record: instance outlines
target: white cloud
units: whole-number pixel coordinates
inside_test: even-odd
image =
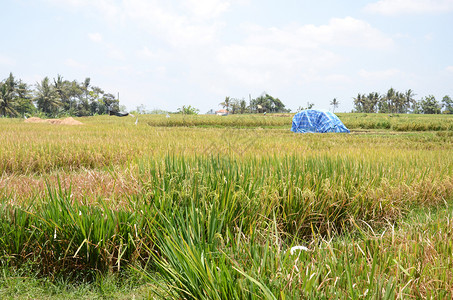
[[[174,59],[171,54],[161,49],[151,49],[147,46],[143,46],[142,48],[136,51],[135,52],[136,57],[140,58],[140,59],[153,62],[157,62],[160,64],[167,62]]]
[[[376,49],[385,50],[393,47],[393,40],[367,23],[353,18],[349,17],[342,19],[334,18],[326,25],[317,26],[313,25],[293,26],[282,28],[265,28],[250,24],[246,29],[248,36],[243,42],[222,47],[218,52],[217,58],[219,62],[228,73],[231,78],[235,78],[242,83],[257,84],[269,82],[291,84],[288,79],[312,82],[318,78],[320,72],[328,72],[345,59],[333,50],[338,47]],[[320,77],[324,80],[348,80],[344,77],[335,76],[330,78]]]
[[[257,26],[250,26],[249,30],[249,42],[260,44],[277,44],[285,47],[312,48],[317,48],[320,46],[338,46],[386,49],[393,47],[393,40],[366,22],[351,17],[342,18],[332,18],[327,25],[316,26],[311,24],[307,25],[282,28],[264,28]]]
[[[99,33],[89,33],[88,36],[90,40],[96,43],[101,43],[103,40],[102,35]]]
[[[368,4],[365,8],[365,10],[371,12],[386,15],[415,14],[438,13],[444,13],[448,12],[453,11],[453,0],[381,0],[374,3]]]
[[[217,57],[219,62],[231,77],[243,83],[254,85],[261,84],[271,81],[277,82],[288,81],[288,78],[294,78],[296,73],[300,76],[305,73],[310,72],[315,70],[326,69],[337,64],[341,59],[339,56],[329,51],[321,49],[306,49],[288,46],[286,50],[283,45],[262,44],[260,45],[235,45],[222,48]]]
[[[448,72],[452,72],[453,74],[453,66],[447,66],[446,69]]]
[[[104,0],[45,0],[51,3],[71,9],[78,9],[83,10],[88,14],[94,14],[112,23],[121,22],[127,22],[135,24],[153,35],[157,36],[175,46],[180,45],[184,46],[191,45],[203,45],[215,39],[220,29],[224,27],[224,23],[220,20],[220,16],[229,9],[232,4],[244,4],[244,0],[195,0],[173,1],[143,0],[124,0],[119,2]]]
[[[386,80],[386,79],[402,75],[402,71],[399,71],[401,70],[395,68],[391,68],[391,69],[375,71],[371,71],[363,70],[363,69],[358,72],[359,76],[365,79],[370,80]]]
[[[100,33],[88,33],[88,38],[95,43],[100,45],[107,50],[107,55],[112,58],[122,60],[125,58],[123,53],[118,47],[111,43],[109,43],[105,41]]]
[[[227,11],[231,5],[230,1],[218,0],[185,0],[184,3],[184,7],[192,14],[200,18],[206,19],[210,19],[218,17],[221,14]]]
[[[365,21],[352,18],[353,17],[347,17],[343,19],[335,18],[330,21],[328,25],[320,26],[317,31],[323,35],[325,42],[334,45],[356,47],[361,47],[377,49],[387,49],[393,47],[393,40],[377,29],[373,27]]]
[[[148,32],[168,42],[174,46],[178,46],[203,45],[210,42],[215,39],[218,31],[223,25],[223,23],[210,18],[205,18],[206,14],[213,13],[217,15],[224,9],[219,9],[213,6],[208,7],[206,11],[202,11],[192,3],[187,2],[186,5],[190,5],[191,9],[179,13],[178,8],[169,4],[164,5],[163,2],[138,0],[124,0],[124,15],[126,19],[134,22]],[[200,13],[204,18],[199,17]]]

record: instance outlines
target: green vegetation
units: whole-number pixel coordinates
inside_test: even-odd
[[[220,299],[381,298],[451,298],[453,294],[453,246],[452,241],[453,203],[453,119],[449,116],[362,114],[338,114],[352,134],[295,134],[289,131],[292,115],[199,116],[195,115],[143,115],[136,126],[132,118],[111,118],[104,116],[81,118],[82,126],[64,126],[24,123],[17,119],[0,120],[0,262],[2,273],[0,292],[1,297],[66,298],[160,298]]]
[[[433,95],[423,97],[419,100],[415,99],[414,91],[410,89],[405,92],[400,92],[396,91],[391,87],[384,96],[376,92],[365,94],[359,94],[354,99],[354,108],[355,112],[364,113],[395,113],[434,114],[440,114],[443,106],[445,108],[443,112],[450,115],[453,112],[451,99],[448,95],[443,98],[442,103],[438,102]]]
[[[74,81],[63,80],[63,77],[59,75],[51,82],[49,78],[45,77],[42,81],[36,84],[34,90],[27,84],[15,78],[11,72],[8,78],[0,82],[0,117],[21,117],[35,115],[43,115],[49,117],[56,117],[68,115],[73,116],[89,116],[107,114],[109,109],[119,111],[119,99],[116,99],[112,94],[106,93],[99,87],[92,86],[90,78],[87,78],[81,83]]]
[[[281,100],[277,98],[275,98],[265,92],[264,94],[254,99],[250,97],[249,106],[244,98],[238,99],[226,97],[224,101],[219,104],[231,114],[259,113],[287,113],[291,111],[285,108],[285,106]]]
[[[198,109],[191,106],[192,105],[187,106],[183,105],[182,107],[178,109],[178,113],[186,115],[196,115],[200,112],[199,111]]]
[[[35,84],[35,89],[15,77],[10,73],[9,77],[0,82],[0,117],[20,117],[36,115],[41,115],[53,118],[63,116],[91,116],[107,114],[109,110],[116,111],[120,110],[119,100],[113,95],[105,92],[100,88],[92,85],[89,77],[82,82],[64,80],[59,74],[52,82],[47,76],[42,81]],[[444,96],[441,102],[437,101],[434,96],[428,95],[416,101],[414,91],[410,89],[405,92],[400,92],[390,88],[384,96],[374,92],[367,94],[359,94],[353,98],[354,112],[358,113],[409,114],[453,114],[453,102],[448,95]],[[229,114],[258,114],[262,113],[283,114],[291,112],[279,98],[264,93],[253,100],[249,94],[249,104],[244,98],[240,99],[227,96],[223,102],[219,103]],[[190,105],[184,105],[177,110],[176,114],[191,115],[196,115],[201,111]],[[159,110],[147,111],[143,103],[132,112],[138,114],[150,113],[167,114],[167,112]],[[297,111],[314,108],[314,103],[307,102],[307,107],[300,106]],[[330,103],[334,111],[339,106],[339,102],[335,97]],[[166,125],[159,122],[159,126]],[[215,113],[212,109],[209,113]],[[175,126],[181,126],[180,122]]]

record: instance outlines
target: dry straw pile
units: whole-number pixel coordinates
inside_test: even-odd
[[[83,123],[78,121],[71,117],[70,117],[63,119],[42,119],[38,117],[32,117],[25,120],[26,123],[47,123],[57,125],[83,125]]]

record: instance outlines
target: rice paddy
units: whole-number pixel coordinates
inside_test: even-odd
[[[295,134],[290,131],[291,115],[245,116],[140,116],[136,125],[132,118],[96,117],[78,118],[82,126],[29,124],[17,119],[0,119],[0,261],[3,272],[0,295],[19,297],[28,288],[14,292],[7,287],[19,276],[26,278],[31,292],[37,281],[59,287],[58,282],[90,289],[85,297],[205,299],[289,299],[312,298],[374,299],[415,298],[453,298],[453,161],[453,117],[446,115],[437,116],[338,114],[352,134]],[[58,293],[67,297],[81,298],[79,290],[64,291]],[[45,290],[39,297],[58,296],[53,288]],[[111,291],[105,292],[105,282],[110,280]]]

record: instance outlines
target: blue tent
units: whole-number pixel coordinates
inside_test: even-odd
[[[336,115],[328,111],[316,110],[311,109],[307,110],[304,110],[296,114],[293,118],[291,131],[296,132],[300,132],[304,133],[309,132],[314,133],[337,132],[348,133],[350,132]]]

